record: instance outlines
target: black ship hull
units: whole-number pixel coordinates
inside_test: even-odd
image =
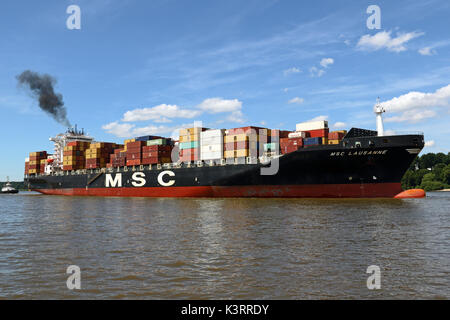
[[[29,176],[25,179],[30,189],[46,194],[58,195],[151,197],[327,197],[393,197],[402,191],[400,182],[403,175],[424,145],[423,135],[403,135],[384,137],[360,137],[344,139],[339,145],[326,145],[303,148],[275,159],[268,163],[226,164],[217,164],[211,165],[206,163],[177,166],[172,165],[159,167],[140,166],[66,172],[60,174]]]

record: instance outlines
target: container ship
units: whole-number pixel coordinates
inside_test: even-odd
[[[200,127],[180,129],[178,140],[157,136],[144,136],[126,140],[122,144],[95,142],[93,138],[75,128],[50,139],[56,145],[52,155],[44,151],[30,153],[25,164],[25,181],[29,189],[49,195],[87,196],[152,197],[261,197],[302,198],[306,197],[353,198],[397,197],[402,194],[401,178],[424,146],[424,137],[422,133],[384,135],[382,118],[383,108],[378,104],[374,107],[377,119],[377,131],[356,128],[330,132],[327,121],[317,121],[298,123],[295,131],[285,131],[252,126],[229,129],[211,129]]]

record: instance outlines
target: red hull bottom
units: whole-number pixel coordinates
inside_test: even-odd
[[[103,196],[126,197],[224,197],[287,198],[356,198],[393,197],[403,191],[400,183],[376,183],[372,184],[337,184],[303,185],[259,186],[203,186],[181,187],[165,187],[99,188],[47,189],[33,189],[43,194],[52,195],[81,196]]]

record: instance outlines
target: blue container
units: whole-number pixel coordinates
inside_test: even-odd
[[[304,141],[304,145],[306,146],[321,145],[322,143],[322,138],[320,137],[315,137],[313,138],[305,138]]]
[[[179,144],[179,148],[181,149],[185,149],[198,148],[199,144],[199,142],[197,141],[194,141],[190,142],[182,142]]]
[[[158,136],[152,136],[148,135],[150,136],[143,136],[135,138],[135,141],[145,141],[157,139],[162,138]]]

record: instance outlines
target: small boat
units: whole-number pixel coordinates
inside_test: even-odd
[[[6,184],[2,187],[1,192],[3,194],[17,194],[19,191],[11,186],[11,182],[10,184],[9,179],[8,177],[7,180]]]

